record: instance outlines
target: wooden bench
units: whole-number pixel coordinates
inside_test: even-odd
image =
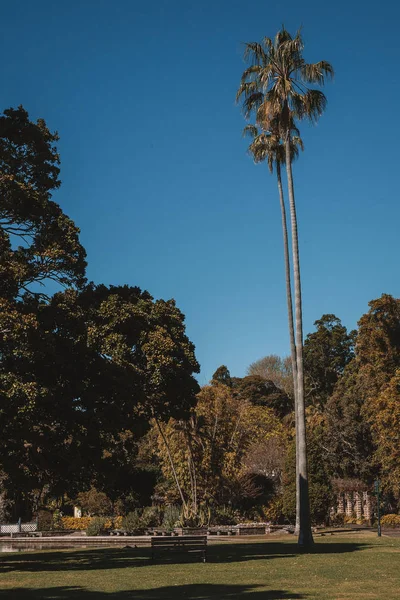
[[[151,536],[151,554],[153,561],[157,555],[169,557],[174,554],[186,554],[186,553],[200,556],[203,562],[206,562],[207,535],[199,535],[195,536],[179,536],[175,537],[161,536]]]

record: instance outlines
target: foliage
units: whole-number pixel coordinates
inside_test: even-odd
[[[148,525],[142,521],[142,512],[139,508],[134,510],[124,517],[122,521],[121,526],[127,533],[134,533],[143,529]]]
[[[76,502],[85,514],[89,516],[105,516],[111,514],[113,511],[112,503],[105,493],[99,491],[92,487],[91,489],[86,492],[81,492],[77,495]]]
[[[334,392],[327,402],[325,411],[326,425],[325,447],[328,453],[328,459],[332,469],[332,473],[335,477],[346,478],[358,478],[364,481],[371,481],[373,477],[372,452],[373,451],[370,427],[364,415],[364,399],[365,383],[360,375],[357,361],[353,361],[348,366],[335,388]]]
[[[0,340],[0,349],[3,359],[0,369],[0,391],[3,407],[0,420],[4,435],[0,444],[0,457],[11,489],[20,494],[36,488],[58,496],[67,491],[71,495],[97,482],[114,481],[120,470],[120,465],[129,465],[132,472],[137,442],[146,429],[148,421],[155,413],[161,418],[171,415],[184,416],[194,404],[198,385],[191,373],[199,368],[194,356],[194,347],[185,335],[183,316],[172,301],[154,300],[149,294],[137,288],[121,287],[89,286],[80,292],[72,290],[56,294],[47,305],[33,300],[17,309],[14,323],[19,324],[18,314],[29,315],[30,323],[22,333],[16,324],[11,333]]]
[[[122,527],[123,516],[119,515],[113,519],[113,525],[115,529],[121,529]]]
[[[269,437],[264,441],[258,442],[251,444],[244,460],[248,472],[257,475],[261,475],[279,484],[280,484],[284,462],[285,452],[285,441],[283,437],[278,435]]]
[[[340,527],[344,525],[345,523],[345,514],[343,513],[337,513],[330,516],[330,525],[337,527]]]
[[[86,535],[91,536],[100,535],[104,535],[107,530],[107,525],[111,522],[104,517],[93,517],[90,522],[86,530]]]
[[[95,536],[104,535],[111,527],[112,522],[108,519],[104,517],[93,517],[90,521],[86,531],[87,536]]]
[[[165,527],[167,531],[173,531],[178,524],[180,519],[181,509],[176,505],[167,505],[164,511],[163,519],[162,523],[163,527]]]
[[[171,420],[163,429],[163,435],[158,434],[158,454],[165,479],[173,488],[176,476],[189,512],[196,515],[200,502],[209,505],[223,505],[229,502],[236,504],[241,502],[244,497],[253,497],[259,493],[249,476],[245,460],[246,454],[254,444],[263,442],[270,437],[280,436],[284,440],[284,433],[282,425],[271,409],[255,406],[234,394],[232,389],[224,385],[205,386],[198,395],[196,408],[189,421],[179,421]]]
[[[64,516],[61,520],[62,528],[68,530],[72,530],[83,531],[87,529],[91,523],[92,517],[85,517],[77,518],[68,516]]]
[[[62,529],[63,527],[63,513],[58,509],[56,509],[53,513],[53,520],[52,529]]]
[[[229,505],[224,505],[220,506],[216,506],[211,512],[211,525],[236,525],[240,520],[239,512]]]
[[[356,356],[346,367],[326,405],[325,415],[327,424],[325,446],[327,448],[334,475],[343,478],[359,478],[365,482],[371,482],[382,467],[385,476],[393,476],[393,480],[387,480],[389,489],[396,489],[396,477],[395,460],[390,459],[391,452],[396,449],[396,437],[398,430],[398,420],[396,396],[396,369],[400,367],[400,301],[386,294],[369,303],[370,310],[360,319],[356,342]],[[384,462],[387,457],[390,463]]]
[[[267,380],[258,375],[249,375],[243,378],[232,378],[232,386],[234,391],[234,395],[243,401],[247,401],[256,406],[268,407],[274,411],[278,417],[282,418],[291,412],[293,408],[292,402],[289,396],[283,391],[278,388],[271,380]]]
[[[7,495],[6,482],[7,478],[6,474],[0,471],[0,523],[4,522],[8,519],[11,502]]]
[[[273,40],[265,36],[261,43],[252,42],[246,44],[245,57],[252,64],[243,73],[240,86],[237,93],[237,100],[243,99],[243,111],[247,118],[254,111],[257,124],[265,131],[269,131],[274,120],[279,117],[280,126],[283,135],[289,129],[292,119],[307,119],[314,123],[322,113],[326,105],[326,96],[318,89],[309,88],[309,84],[323,85],[326,78],[333,76],[333,67],[326,61],[321,61],[313,64],[305,62],[303,55],[304,46],[300,31],[293,37],[282,27]]]
[[[369,376],[375,382],[373,386],[374,390],[389,382],[398,367],[400,369],[400,299],[396,299],[386,293],[379,298],[369,302],[369,311],[362,316],[358,324],[359,328],[357,337],[356,350],[357,357],[361,367],[369,367],[364,369],[364,376]]]
[[[53,529],[53,515],[51,511],[47,510],[40,510],[37,515],[38,525],[38,530],[41,531],[48,531],[52,529]]]
[[[400,514],[388,514],[381,517],[381,524],[382,526],[393,527],[400,527]]]
[[[221,384],[226,385],[230,387],[232,383],[231,381],[231,377],[230,373],[228,369],[225,365],[221,365],[215,372],[212,377],[211,384]]]
[[[383,389],[379,395],[369,398],[368,405],[373,440],[375,449],[374,454],[375,461],[381,466],[379,471],[383,486],[386,492],[391,492],[396,499],[400,502],[400,439],[399,435],[400,427],[400,370],[397,370],[387,386]]]
[[[346,367],[354,357],[354,347],[355,331],[348,334],[347,330],[336,316],[331,314],[326,314],[314,323],[317,331],[307,335],[304,345],[305,391],[308,404],[322,409],[331,395],[337,382],[342,375]]]
[[[283,519],[283,501],[281,495],[273,498],[269,504],[265,507],[264,512],[264,516],[267,521],[274,523],[280,523]]]
[[[265,380],[271,381],[276,387],[285,392],[288,397],[292,399],[294,398],[293,387],[293,379],[291,357],[285,357],[283,358],[273,354],[264,357],[250,364],[247,370],[248,375],[252,375],[261,377]]]
[[[162,511],[157,507],[147,507],[143,508],[137,509],[127,514],[122,520],[121,527],[130,533],[143,530],[149,527],[153,527],[160,526],[162,519]]]
[[[308,444],[308,467],[310,479],[309,491],[310,499],[310,512],[312,523],[319,525],[328,522],[330,509],[334,505],[335,499],[331,482],[331,475],[328,464],[321,447],[322,440],[324,435],[322,422],[312,425],[309,423],[307,440]],[[294,522],[296,508],[295,487],[295,444],[293,441],[289,447],[287,455],[283,477],[283,494],[282,498],[283,502],[282,510],[284,515],[289,521]]]
[[[59,174],[59,157],[55,144],[58,140],[58,135],[49,131],[44,120],[40,119],[35,123],[29,120],[29,115],[21,105],[16,109],[8,108],[0,118],[0,276],[1,281],[0,296],[10,299],[27,292],[34,293],[33,284],[41,283],[52,280],[63,285],[80,285],[84,282],[85,260],[85,252],[78,240],[79,230],[51,198],[52,192],[60,187]]]

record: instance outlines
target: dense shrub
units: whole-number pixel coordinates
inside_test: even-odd
[[[276,524],[283,522],[283,502],[281,496],[277,496],[272,499],[268,506],[264,508],[264,516],[266,521]]]
[[[86,530],[89,525],[92,518],[90,517],[83,517],[79,518],[71,517],[62,517],[61,521],[63,529],[72,530],[80,530],[78,531]]]
[[[146,508],[133,510],[121,519],[121,527],[129,533],[144,530],[150,527],[158,527],[162,522],[162,510],[158,507],[144,507]]]
[[[381,519],[381,524],[382,526],[395,527],[400,527],[400,514],[386,514],[388,515],[384,515]]]
[[[219,506],[214,508],[213,508],[211,516],[211,523],[214,525],[232,525],[237,524],[240,519],[239,514],[232,507],[228,506]]]
[[[118,516],[113,519],[113,524],[115,529],[120,529],[122,528],[122,524],[123,518],[122,516]]]
[[[79,493],[77,497],[77,503],[82,509],[85,514],[89,516],[100,516],[104,517],[112,513],[113,509],[112,503],[105,493],[99,491],[92,487],[89,491]]]
[[[80,517],[82,518],[68,517],[66,516],[61,519],[63,529],[80,531],[87,530],[90,526],[93,520],[100,519],[104,522],[105,530],[116,529],[120,529],[122,524],[122,517],[118,516],[113,518],[111,517]]]
[[[175,505],[168,505],[165,509],[163,519],[163,527],[165,527],[167,531],[172,531],[178,525],[180,518],[180,507]]]
[[[53,512],[52,519],[53,517],[52,529],[62,529],[63,527],[63,519],[62,512],[58,509],[57,509]]]
[[[144,529],[143,523],[141,517],[141,511],[139,509],[135,509],[135,510],[127,514],[122,520],[122,528],[128,533],[133,533],[140,530]]]
[[[163,513],[161,508],[156,506],[149,507],[145,507],[141,514],[141,520],[143,528],[150,527],[156,527],[161,525],[163,517]]]
[[[340,527],[344,525],[345,521],[345,514],[343,513],[337,513],[330,517],[330,523],[332,526],[336,526]]]
[[[104,517],[93,517],[90,522],[86,530],[86,534],[89,536],[94,536],[103,535],[111,528],[112,524],[111,520]]]
[[[41,531],[48,531],[53,529],[53,515],[51,511],[45,510],[40,510],[37,515],[38,525],[38,530]]]

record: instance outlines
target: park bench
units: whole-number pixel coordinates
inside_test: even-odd
[[[151,556],[153,560],[158,556],[170,557],[176,554],[187,554],[196,556],[199,555],[203,562],[206,562],[206,557],[207,535],[198,535],[196,536],[179,536],[175,537],[161,536],[151,536]]]

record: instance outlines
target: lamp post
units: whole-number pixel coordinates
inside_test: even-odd
[[[379,486],[380,482],[378,478],[375,482],[375,491],[377,499],[377,513],[378,525],[378,529],[377,533],[378,537],[381,537],[381,531],[380,512],[380,503]]]

